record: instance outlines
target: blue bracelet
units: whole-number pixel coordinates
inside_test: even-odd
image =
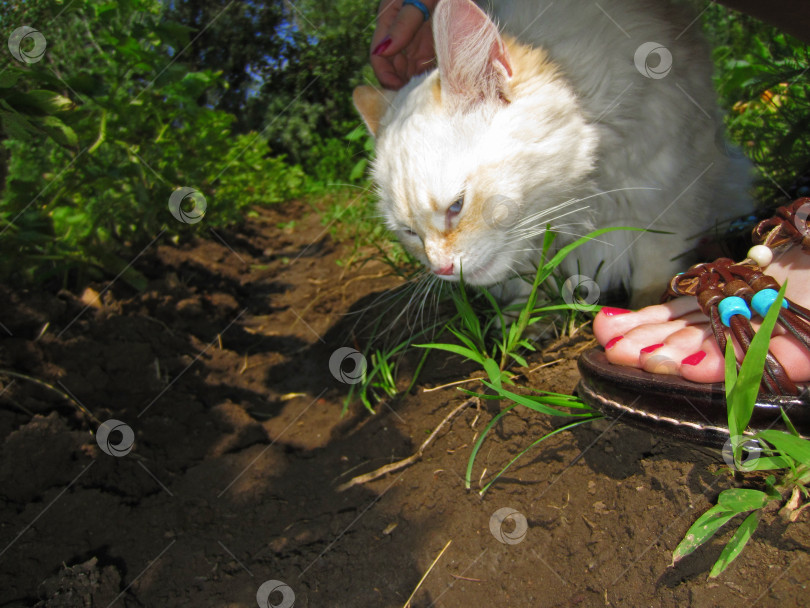
[[[431,15],[426,5],[419,0],[403,0],[402,6],[410,5],[416,8],[422,12],[425,21],[429,20]]]

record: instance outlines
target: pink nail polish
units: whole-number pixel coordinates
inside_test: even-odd
[[[682,360],[681,365],[697,365],[706,357],[707,353],[704,351],[700,351],[688,356]]]
[[[625,336],[621,335],[616,337],[612,339],[607,343],[606,343],[604,348],[607,350],[613,347],[619,341]]]
[[[629,313],[633,311],[621,308],[609,307],[604,307],[600,310],[604,315],[610,317]]]
[[[641,353],[649,353],[654,351],[664,346],[663,342],[658,344],[655,344],[645,347],[640,350]]]
[[[371,54],[376,56],[381,54],[392,44],[392,39],[388,36],[386,36],[374,49]]]

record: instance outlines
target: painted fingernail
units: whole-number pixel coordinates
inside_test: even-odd
[[[658,344],[655,344],[645,347],[640,350],[641,353],[649,353],[654,351],[664,346],[663,342]]]
[[[604,307],[600,310],[604,315],[610,317],[628,313],[632,312],[631,310],[627,309],[611,307]]]
[[[692,354],[683,359],[681,363],[683,365],[697,365],[706,357],[707,353],[704,351],[699,351]]]
[[[379,55],[383,53],[391,44],[392,40],[390,36],[386,36],[374,49],[372,52],[372,55]]]
[[[616,337],[615,337],[606,343],[604,348],[607,350],[613,347],[619,341],[625,336],[621,335]]]

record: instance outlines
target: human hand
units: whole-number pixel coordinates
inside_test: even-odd
[[[398,89],[405,85],[412,77],[427,70],[435,65],[435,52],[430,24],[419,9],[412,5],[403,5],[403,0],[381,0],[378,11],[376,30],[372,38],[370,62],[378,79],[383,86],[390,89]],[[432,15],[439,0],[421,0]]]

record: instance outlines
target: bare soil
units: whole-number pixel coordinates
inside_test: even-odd
[[[149,288],[139,294],[120,281],[95,285],[87,293],[0,289],[0,559],[0,606],[256,607],[258,593],[269,607],[402,607],[422,579],[410,606],[560,607],[565,606],[806,606],[810,581],[808,516],[787,527],[771,512],[741,556],[718,580],[706,578],[730,531],[672,568],[671,553],[690,525],[725,489],[743,481],[729,476],[717,454],[606,420],[554,436],[522,459],[481,498],[476,490],[520,450],[560,422],[517,408],[489,436],[474,467],[475,489],[465,490],[463,477],[472,444],[499,406],[469,407],[447,425],[414,466],[340,493],[336,487],[357,475],[412,454],[446,415],[467,397],[456,388],[427,389],[481,374],[454,356],[431,354],[416,388],[379,406],[375,416],[356,404],[340,415],[348,388],[329,372],[330,355],[341,346],[363,348],[361,331],[371,317],[352,315],[402,282],[381,262],[339,266],[350,245],[333,241],[312,207],[294,203],[267,209],[235,230],[200,230],[200,239],[179,246],[160,239],[134,263],[149,279]],[[534,388],[571,393],[577,384],[576,355],[593,344],[584,330],[531,356],[523,381]],[[526,518],[524,538],[509,519],[499,528],[492,515],[506,507]],[[99,442],[99,423],[112,420],[125,424]],[[128,453],[127,430],[132,429],[134,444]]]

